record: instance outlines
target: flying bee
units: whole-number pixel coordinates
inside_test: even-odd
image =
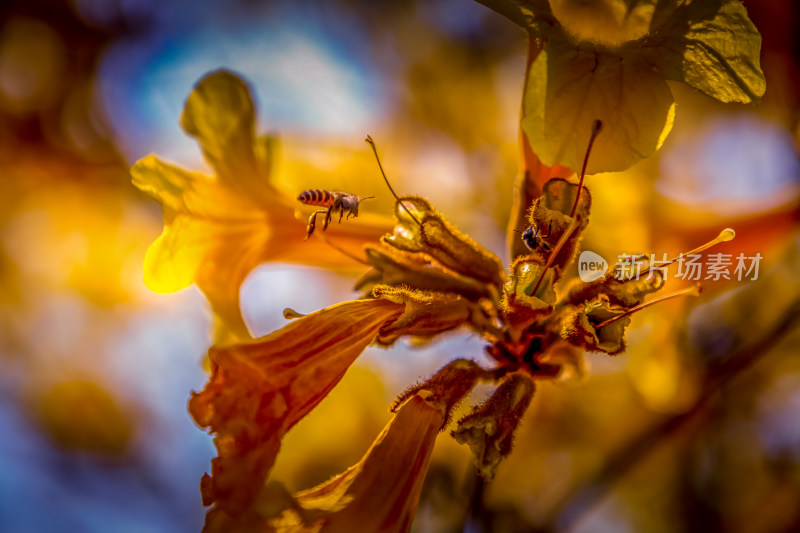
[[[530,226],[522,233],[522,240],[529,249],[533,251],[541,250],[548,255],[552,251],[552,247],[546,239],[550,237],[552,230],[552,222],[549,226],[547,235],[542,235],[538,227]]]
[[[308,222],[306,240],[313,234],[316,226],[316,219],[317,215],[324,213],[325,217],[323,231],[327,229],[334,213],[338,210],[340,215],[339,222],[341,222],[346,210],[347,212],[347,219],[358,216],[358,211],[360,202],[367,199],[374,198],[373,196],[362,198],[352,194],[338,191],[333,192],[324,190],[314,189],[310,189],[300,193],[297,199],[301,202],[307,205],[324,207],[328,209],[321,209],[313,212],[310,216]]]

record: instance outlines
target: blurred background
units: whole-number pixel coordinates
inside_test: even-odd
[[[518,119],[527,45],[524,32],[492,11],[466,0],[389,1],[127,0],[8,0],[0,10],[0,513],[0,532],[200,531],[203,521],[198,482],[215,453],[210,437],[192,423],[185,402],[207,379],[201,363],[211,338],[205,299],[194,287],[169,295],[152,294],[142,285],[144,250],[162,231],[161,207],[129,184],[128,167],[149,152],[192,169],[208,170],[196,146],[178,127],[179,114],[194,83],[207,71],[224,66],[241,74],[255,90],[260,130],[280,137],[274,175],[289,195],[312,186],[379,197],[362,209],[389,214],[392,205],[363,137],[372,133],[396,190],[427,196],[451,221],[505,259],[505,234],[518,158]],[[800,96],[798,9],[791,0],[745,3],[763,38],[762,62],[768,90],[760,106],[722,105],[677,84],[678,121],[660,153],[625,172],[591,177],[594,211],[584,246],[612,260],[622,252],[685,252],[731,225],[738,238],[716,251],[762,256],[758,281],[709,281],[702,297],[641,312],[629,329],[629,352],[619,357],[588,353],[584,379],[542,384],[516,439],[515,450],[489,485],[476,484],[468,451],[443,433],[437,444],[414,527],[416,531],[779,531],[800,529],[800,235],[798,231]],[[483,358],[480,339],[458,334],[423,347],[369,348],[329,398],[287,435],[273,475],[292,489],[308,488],[356,462],[390,417],[386,407],[402,389],[455,357]],[[353,297],[354,276],[271,262],[252,273],[241,290],[245,317],[259,336],[282,326],[284,306],[307,312]],[[479,389],[472,401],[482,400],[490,390]]]

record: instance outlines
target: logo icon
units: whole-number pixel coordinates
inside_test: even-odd
[[[580,279],[585,282],[590,282],[600,278],[605,274],[608,269],[608,264],[603,257],[596,253],[586,250],[580,254],[578,262],[578,274]]]

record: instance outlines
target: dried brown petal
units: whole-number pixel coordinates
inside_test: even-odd
[[[378,343],[390,345],[403,335],[421,337],[428,337],[463,326],[468,324],[475,308],[475,304],[457,294],[422,291],[400,287],[395,288],[382,285],[373,288],[373,296],[389,300],[399,304],[404,304],[404,311],[401,316],[391,323],[387,323],[379,332]]]
[[[392,286],[402,286],[427,291],[450,292],[460,295],[469,300],[476,301],[482,298],[491,297],[491,290],[487,285],[444,267],[427,254],[405,252],[383,243],[376,245],[366,245],[364,248],[368,261],[373,268],[364,275],[356,284],[356,290],[369,291],[377,284]]]
[[[569,237],[552,262],[552,266],[562,270],[570,263],[576,254],[581,233],[588,223],[591,201],[591,197],[587,188],[583,187],[575,217],[570,216],[578,186],[560,178],[554,178],[545,183],[543,195],[536,200],[531,208],[529,221],[538,231],[539,236],[545,240],[550,250],[541,249],[536,251],[545,253],[555,248],[557,244],[569,229],[576,218],[580,219],[580,225]]]
[[[442,428],[447,425],[452,408],[482,380],[493,379],[494,375],[491,371],[485,370],[473,361],[465,359],[456,359],[447,364],[427,380],[409,388],[398,397],[392,407],[392,412],[397,411],[408,399],[419,396],[431,405],[439,407],[446,415]]]
[[[402,197],[401,202],[412,211],[421,223],[416,224],[399,204],[394,209],[399,222],[393,234],[384,238],[388,244],[406,252],[425,252],[445,267],[468,277],[500,287],[505,279],[504,269],[500,259],[468,236],[460,232],[452,225],[425,200],[417,197]]]
[[[642,303],[646,295],[658,291],[664,284],[664,279],[660,272],[654,271],[650,276],[643,276],[639,279],[622,280],[616,279],[613,270],[605,276],[587,283],[576,281],[567,291],[566,301],[572,304],[579,304],[587,302],[603,294],[607,296],[611,304],[626,307],[632,307]]]
[[[459,421],[452,435],[459,443],[468,444],[476,460],[480,475],[486,479],[492,479],[502,458],[508,456],[511,451],[514,434],[524,414],[531,402],[535,391],[535,384],[529,376],[523,373],[516,373],[506,378],[485,403],[477,407],[468,415]]]

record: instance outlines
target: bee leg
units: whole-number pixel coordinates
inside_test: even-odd
[[[341,205],[340,208],[340,215],[339,222],[340,224],[344,215],[344,209],[345,211],[344,205]]]
[[[550,222],[548,229],[548,235],[544,236],[542,236],[543,240],[545,238],[549,238],[552,233],[552,222]]]
[[[329,206],[331,207],[328,207],[327,211],[322,211],[326,213],[325,219],[323,227],[323,231],[325,231],[331,221],[332,217],[332,211],[334,206]]]
[[[322,213],[326,213],[326,210],[317,210],[310,215],[307,226],[307,232],[306,236],[304,240],[308,240],[313,233],[315,229],[316,223],[316,216]]]

